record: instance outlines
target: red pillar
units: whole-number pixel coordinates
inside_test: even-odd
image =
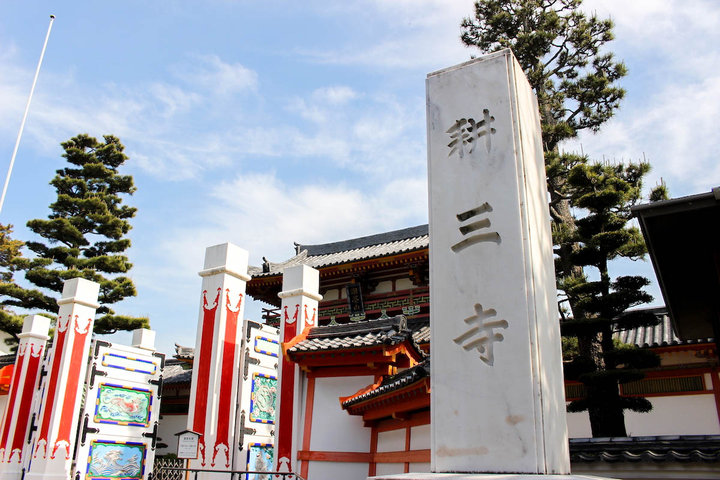
[[[24,456],[24,449],[31,412],[33,396],[37,389],[37,384],[49,331],[50,319],[39,315],[32,315],[25,318],[16,357],[5,414],[0,427],[0,478],[10,480],[21,479]]]

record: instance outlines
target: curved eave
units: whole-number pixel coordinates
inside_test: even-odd
[[[364,421],[371,421],[386,418],[401,418],[430,406],[430,377],[424,377],[419,380],[402,388],[388,392],[348,406],[344,404],[360,395],[367,393],[367,391],[361,391],[349,397],[340,398],[342,406],[350,415],[361,415]]]

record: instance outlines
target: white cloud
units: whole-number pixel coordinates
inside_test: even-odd
[[[312,96],[314,100],[332,105],[338,106],[346,104],[351,100],[357,99],[358,95],[353,89],[347,86],[331,86],[317,89],[313,91]]]
[[[375,0],[371,2],[364,1],[344,2],[326,10],[327,14],[341,22],[353,18],[357,25],[366,25],[373,30],[366,35],[363,44],[350,43],[334,48],[319,50],[298,49],[297,53],[315,62],[343,65],[356,65],[374,68],[420,68],[429,72],[469,59],[472,52],[460,43],[460,21],[473,12],[473,2],[468,0],[432,0],[412,1]]]
[[[427,188],[424,174],[381,184],[377,188],[362,189],[345,182],[295,182],[291,179],[281,180],[273,172],[240,174],[219,185],[209,193],[212,199],[202,213],[203,225],[187,222],[170,233],[160,245],[160,250],[169,256],[168,265],[184,265],[187,258],[194,258],[209,245],[230,241],[250,251],[252,260],[257,264],[264,255],[272,261],[282,261],[293,255],[292,242],[311,244],[356,237],[427,222]]]
[[[684,85],[670,84],[649,98],[647,103],[626,111],[620,116],[607,124],[599,135],[585,134],[577,141],[567,145],[568,149],[579,150],[581,143],[584,152],[596,159],[604,157],[619,160],[639,161],[644,157],[654,166],[649,178],[651,186],[662,176],[668,181],[671,193],[675,196],[707,191],[720,183],[720,164],[716,158],[716,153],[720,148],[720,139],[717,135],[717,120],[720,116],[720,76],[713,76],[700,81]]]
[[[192,85],[197,85],[210,92],[222,95],[232,94],[247,90],[256,90],[258,83],[258,76],[256,72],[238,63],[226,63],[216,55],[198,55],[193,57],[194,63],[190,64],[183,64],[182,68],[178,68],[177,75]]]

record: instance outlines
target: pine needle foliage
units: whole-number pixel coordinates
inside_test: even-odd
[[[568,181],[571,205],[584,215],[576,219],[576,229],[564,240],[578,245],[572,256],[573,263],[583,269],[583,275],[566,274],[558,277],[558,287],[564,291],[573,310],[573,316],[561,323],[563,335],[570,335],[578,339],[576,349],[565,369],[566,379],[583,382],[587,397],[569,403],[568,410],[574,412],[588,410],[592,432],[595,437],[627,436],[624,421],[624,411],[648,412],[653,407],[648,400],[638,397],[622,397],[619,385],[644,378],[642,369],[659,366],[659,358],[653,352],[630,345],[622,345],[612,338],[617,331],[657,324],[657,316],[645,310],[631,310],[636,306],[650,302],[653,298],[643,289],[650,283],[647,278],[640,276],[610,276],[610,262],[619,258],[639,259],[645,255],[646,249],[640,230],[631,224],[631,207],[641,200],[642,179],[650,167],[648,163],[610,164],[590,163],[584,158],[580,158],[569,172]]]
[[[25,266],[25,278],[44,292],[34,296],[31,301],[19,299],[20,306],[44,310],[51,313],[57,312],[57,302],[65,280],[80,277],[100,283],[99,304],[94,331],[101,334],[149,327],[148,319],[117,315],[109,306],[137,293],[131,278],[124,275],[133,267],[124,253],[131,244],[126,235],[131,228],[130,221],[137,209],[123,204],[123,195],[131,195],[136,190],[132,176],[119,174],[119,169],[128,158],[123,152],[125,148],[115,136],[105,135],[102,142],[86,134],[81,134],[61,144],[69,166],[59,170],[50,183],[57,192],[57,200],[49,206],[51,212],[47,219],[34,219],[27,223],[28,228],[43,239],[39,241],[28,241],[25,246],[36,255]]]

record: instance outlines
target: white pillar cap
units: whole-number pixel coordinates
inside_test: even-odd
[[[205,257],[203,270],[198,273],[202,277],[224,273],[238,278],[244,281],[249,281],[250,277],[247,272],[248,270],[248,252],[245,250],[231,243],[225,243],[223,244],[207,247]]]
[[[50,326],[50,318],[39,315],[30,315],[25,317],[23,324],[22,333],[18,334],[18,338],[33,337],[46,340],[49,339],[48,333]]]
[[[155,342],[156,332],[153,330],[143,328],[132,330],[132,347],[139,348],[152,351],[155,351]]]
[[[315,296],[319,295],[319,271],[307,265],[296,265],[298,266],[289,267],[283,270],[283,281],[282,288],[283,292],[279,293],[282,299],[284,293],[301,289],[305,295]]]
[[[93,308],[99,308],[97,301],[98,299],[100,284],[80,277],[78,277],[65,281],[62,294],[62,298],[57,301],[58,305],[62,305],[68,303],[75,303],[87,306]]]

